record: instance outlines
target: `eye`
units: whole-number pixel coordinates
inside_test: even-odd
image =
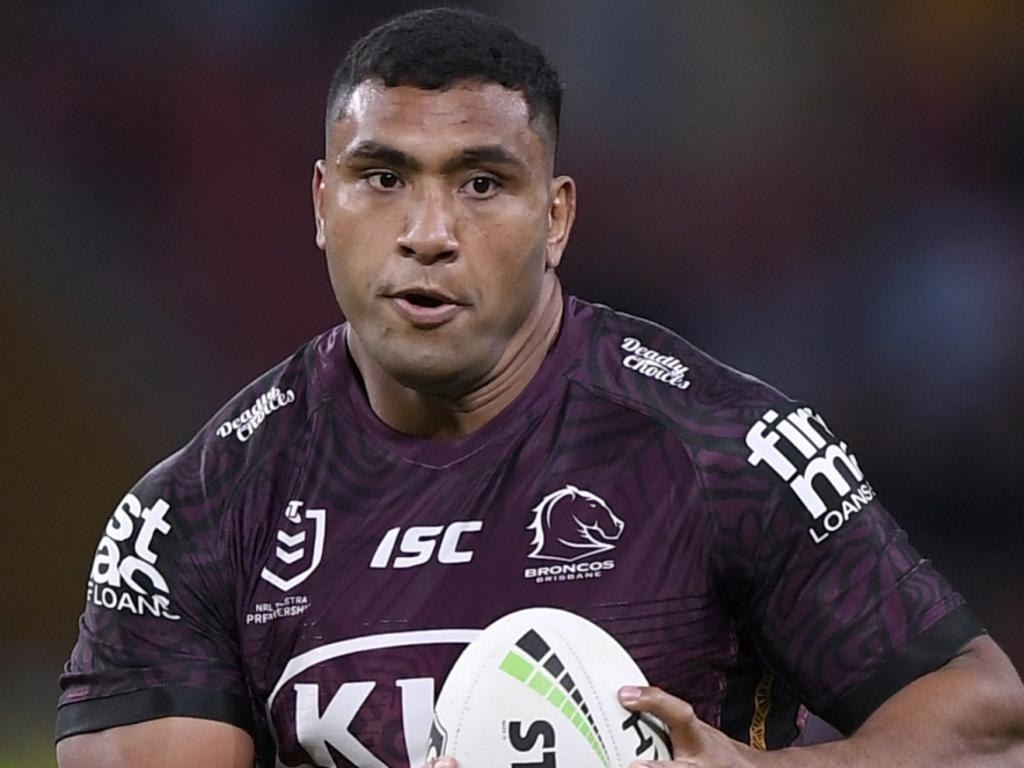
[[[385,171],[378,171],[367,174],[364,178],[371,188],[380,191],[390,191],[398,188],[402,185],[402,181],[396,174]]]
[[[494,196],[497,192],[499,188],[499,184],[497,180],[489,176],[476,176],[471,179],[463,186],[463,190],[475,198],[485,199]]]

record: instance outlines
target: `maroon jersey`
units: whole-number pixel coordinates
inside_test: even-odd
[[[785,746],[797,738],[805,707],[849,733],[900,686],[941,665],[981,630],[956,593],[912,547],[875,498],[859,459],[814,410],[705,355],[663,327],[568,297],[560,336],[534,380],[499,417],[467,437],[446,443],[416,439],[392,431],[375,416],[347,350],[345,325],[322,335],[241,392],[183,449],[150,471],[118,505],[101,539],[91,571],[79,639],[62,675],[57,737],[173,715],[218,719],[249,730],[263,766],[420,766],[426,751],[433,701],[455,658],[480,629],[511,610],[550,605],[579,613],[604,627],[629,651],[651,682],[691,702],[702,719],[761,749]]]

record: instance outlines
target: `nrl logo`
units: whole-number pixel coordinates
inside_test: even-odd
[[[548,495],[533,509],[534,517],[527,530],[535,531],[529,558],[569,563],[593,557],[613,549],[625,526],[624,522],[614,514],[606,502],[597,495],[569,484],[561,489]]]
[[[288,523],[276,532],[275,560],[270,567],[264,567],[260,577],[285,593],[304,581],[319,565],[323,554],[325,533],[326,513],[325,509],[307,509],[302,513],[303,501],[291,500],[284,514]],[[294,572],[297,568],[301,568],[304,563],[308,563],[301,571]],[[312,532],[312,543],[307,539]],[[280,572],[287,574],[291,572],[289,576],[282,576]]]

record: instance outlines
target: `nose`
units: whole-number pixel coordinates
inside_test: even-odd
[[[404,233],[399,237],[397,243],[403,254],[416,259],[425,264],[452,259],[457,255],[458,245],[454,232],[454,217],[451,207],[452,202],[442,189],[427,189],[415,198],[408,214]]]

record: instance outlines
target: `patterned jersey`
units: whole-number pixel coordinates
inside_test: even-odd
[[[375,416],[347,350],[345,325],[327,332],[240,392],[188,445],[149,472],[118,504],[100,540],[90,575],[79,639],[63,674],[56,733],[59,737],[173,715],[220,719],[252,733],[260,766],[420,766],[426,753],[433,701],[456,657],[480,629],[506,613],[529,606],[555,606],[587,617],[619,639],[651,682],[691,702],[702,719],[761,749],[793,743],[807,708],[849,733],[898,688],[949,660],[980,629],[959,596],[913,548],[879,503],[857,457],[816,411],[715,360],[658,325],[568,297],[559,336],[534,380],[500,416],[467,437],[447,442],[414,439],[391,430]]]

